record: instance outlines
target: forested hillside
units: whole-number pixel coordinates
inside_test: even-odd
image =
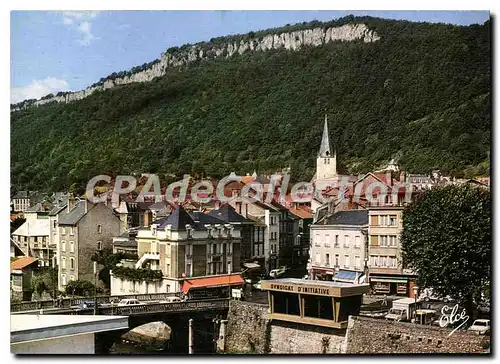
[[[325,109],[328,114],[331,140],[337,151],[340,172],[365,172],[385,164],[392,157],[398,157],[400,165],[407,171],[425,173],[436,168],[457,176],[488,175],[491,137],[490,23],[468,27],[348,17],[341,21],[365,24],[381,37],[377,42],[336,42],[317,47],[306,47],[294,52],[282,50],[236,54],[226,60],[206,60],[171,70],[164,76],[145,83],[130,84],[95,93],[84,99],[65,104],[50,104],[11,113],[11,183],[20,189],[61,190],[85,184],[96,174],[163,173],[188,173],[216,178],[231,173],[271,172],[290,166],[293,180],[310,180],[315,170],[315,159],[321,138]]]

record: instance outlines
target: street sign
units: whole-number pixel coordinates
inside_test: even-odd
[[[232,291],[232,297],[234,298],[241,299],[241,289],[234,289],[230,290]]]

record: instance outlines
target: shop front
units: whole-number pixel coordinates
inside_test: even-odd
[[[331,268],[325,268],[315,267],[313,266],[310,271],[309,277],[313,280],[328,281],[332,281],[334,276],[336,272],[335,269]]]
[[[395,277],[385,276],[377,276],[370,274],[370,284],[372,291],[376,294],[380,294],[410,297],[414,294],[411,292],[411,288],[413,285],[413,280],[411,277],[399,276]]]

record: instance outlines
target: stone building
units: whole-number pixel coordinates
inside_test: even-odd
[[[53,258],[56,253],[56,246],[50,243],[49,234],[50,234],[49,219],[45,217],[38,218],[37,213],[25,214],[26,220],[27,221],[12,233],[12,239],[23,252],[25,256],[30,256],[39,259],[40,266],[50,266]]]
[[[150,226],[139,228],[137,232],[137,247],[139,259],[135,265],[135,269],[147,268],[153,270],[161,270],[163,278],[159,281],[146,283],[133,281],[112,275],[111,282],[111,294],[140,293],[185,292],[191,278],[210,276],[211,280],[208,284],[217,283],[212,278],[219,277],[224,280],[234,272],[240,272],[240,253],[241,233],[240,226],[226,222],[215,217],[201,212],[187,213],[182,206],[177,206],[170,216],[153,222]],[[197,280],[197,284],[203,285],[203,281]]]
[[[401,247],[400,238],[403,226],[402,223],[402,216],[403,206],[388,206],[373,206],[369,207],[369,225],[368,229],[369,241],[368,249],[369,259],[369,279],[372,289],[376,292],[382,294],[389,294],[409,296],[413,295],[413,287],[416,275],[412,272],[403,268],[401,257]]]
[[[255,221],[246,218],[235,211],[233,207],[228,204],[224,204],[219,209],[210,211],[208,215],[214,217],[223,221],[239,227],[241,232],[241,239],[240,252],[241,250],[240,260],[241,264],[253,261],[254,257],[252,253],[254,232],[255,228]]]
[[[368,210],[348,210],[324,215],[311,226],[311,233],[310,262],[308,266],[309,274],[312,279],[333,280],[344,280],[348,278],[353,281],[365,274],[366,244],[365,236],[368,228]]]
[[[76,200],[70,197],[66,207],[57,213],[57,232],[59,240],[59,244],[57,250],[59,258],[58,275],[59,289],[62,291],[69,281],[74,280],[85,280],[93,283],[95,279],[94,272],[94,265],[90,258],[96,251],[105,249],[112,250],[112,237],[121,235],[121,222],[118,216],[113,212],[112,208],[103,203],[93,204],[85,200]]]

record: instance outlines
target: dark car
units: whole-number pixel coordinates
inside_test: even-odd
[[[93,301],[84,301],[77,306],[77,310],[80,310],[93,309],[95,305],[95,302]]]

